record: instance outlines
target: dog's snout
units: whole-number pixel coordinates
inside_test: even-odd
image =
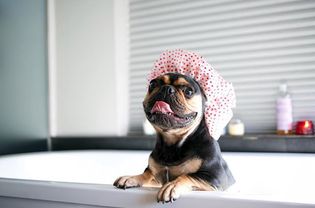
[[[175,93],[176,92],[174,87],[170,85],[166,85],[162,87],[162,93],[163,91],[165,95],[170,95]]]

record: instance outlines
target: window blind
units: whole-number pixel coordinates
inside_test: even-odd
[[[305,0],[271,0],[237,1],[231,0],[209,1],[198,1],[168,0],[152,1],[130,0],[130,123],[130,133],[141,133],[144,117],[142,102],[146,92],[146,77],[161,52],[165,50],[178,48],[195,51],[205,57],[212,66],[227,80],[233,83],[236,92],[237,106],[234,110],[234,117],[242,120],[245,124],[247,133],[274,133],[276,128],[276,118],[275,103],[277,96],[279,84],[285,79],[292,97],[294,121],[305,119],[315,120],[315,1]]]

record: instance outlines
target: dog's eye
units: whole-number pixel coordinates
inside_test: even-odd
[[[192,88],[188,87],[185,87],[184,86],[183,91],[186,96],[186,97],[190,98],[193,94],[194,93]]]
[[[154,88],[158,87],[157,86],[157,84],[156,80],[152,80],[149,85],[149,92],[152,92]]]

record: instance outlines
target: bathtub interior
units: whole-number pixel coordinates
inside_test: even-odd
[[[35,153],[7,156],[0,157],[0,178],[8,178],[30,180],[65,182],[97,184],[111,184],[118,176],[139,174],[143,171],[147,164],[148,157],[150,153],[149,151],[67,151],[63,152],[57,152]],[[238,197],[257,198],[290,202],[309,203],[315,204],[313,187],[315,187],[315,155],[309,154],[288,154],[266,153],[223,153],[223,156],[227,162],[237,182],[226,194],[232,197]]]

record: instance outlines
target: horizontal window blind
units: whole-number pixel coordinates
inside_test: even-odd
[[[237,98],[237,106],[234,110],[234,118],[240,118],[245,124],[247,133],[274,133],[276,128],[275,102],[277,97],[278,87],[281,81],[286,80],[292,97],[293,107],[293,117],[294,121],[305,119],[315,120],[315,1],[305,0],[275,0],[237,1],[231,0],[209,1],[194,1],[172,0],[149,1],[131,0],[130,5],[130,133],[141,133],[144,117],[142,102],[146,92],[146,77],[161,52],[167,49],[174,49],[179,48],[194,51],[204,56],[213,67],[227,80],[233,83]]]

